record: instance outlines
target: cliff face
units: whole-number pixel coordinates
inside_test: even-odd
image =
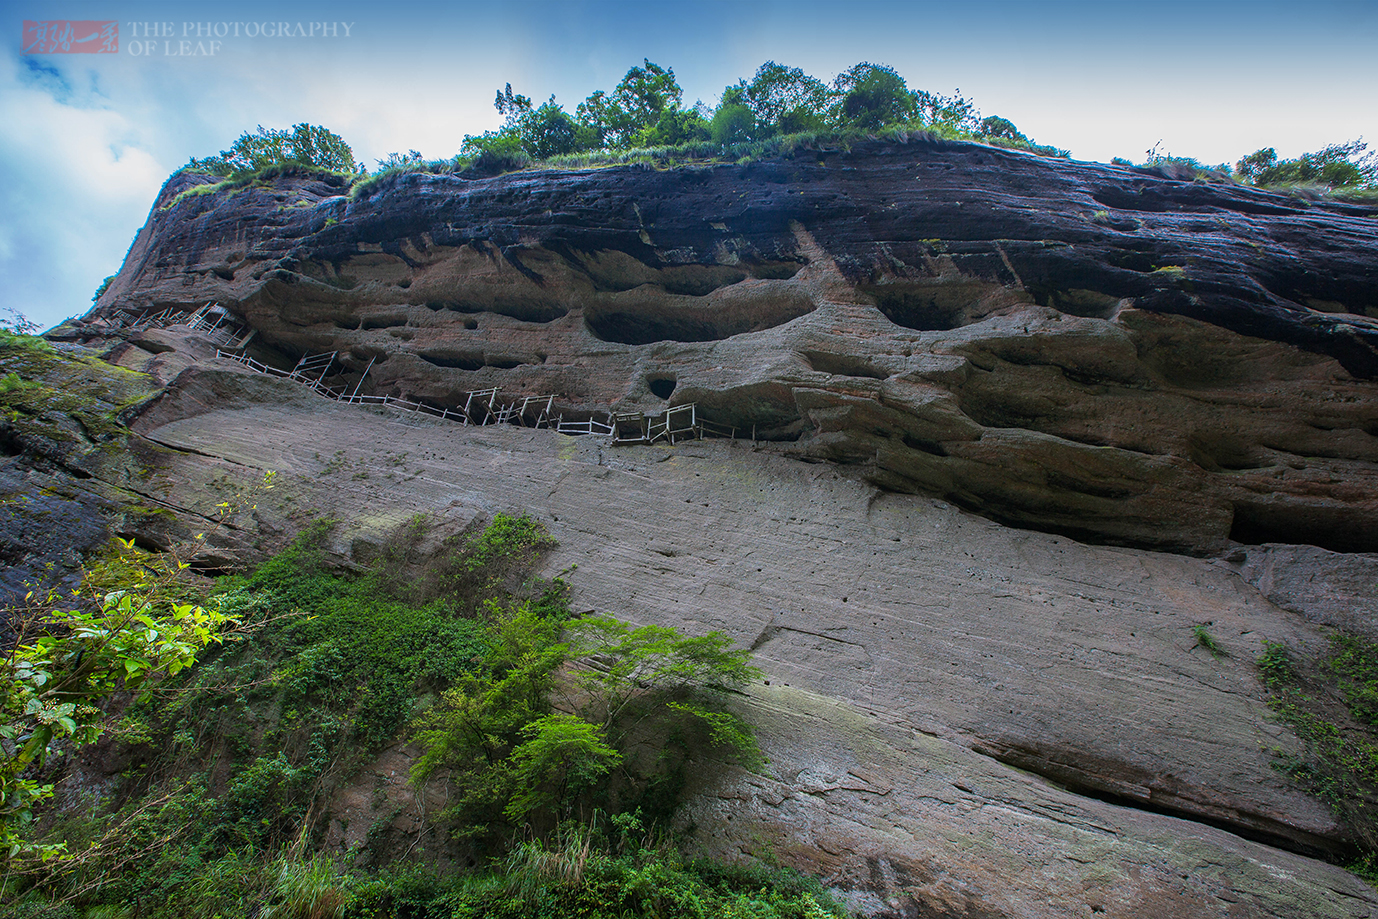
[[[730,635],[754,651],[768,678],[741,701],[771,761],[764,773],[706,777],[688,810],[709,850],[773,856],[819,873],[872,916],[1358,916],[1378,914],[1372,890],[1314,856],[1342,857],[1354,841],[1326,807],[1272,767],[1301,746],[1270,714],[1253,662],[1263,640],[1314,653],[1327,644],[1317,622],[1378,635],[1378,517],[1378,220],[1366,209],[973,146],[918,142],[796,154],[740,166],[532,171],[485,179],[407,174],[351,201],[340,186],[307,177],[176,199],[203,178],[175,177],[98,307],[70,336],[123,341],[108,356],[172,384],[134,412],[127,459],[80,467],[198,531],[227,492],[277,472],[277,486],[245,518],[207,532],[228,565],[324,512],[343,521],[337,552],[365,558],[370,543],[417,512],[453,529],[496,511],[531,511],[561,543],[550,573],[574,564],[574,608]],[[304,354],[339,351],[329,384],[454,406],[471,390],[550,396],[566,418],[695,402],[708,420],[738,428],[738,440],[613,449],[601,440],[507,427],[466,428],[420,415],[342,405],[212,357],[207,341],[185,330],[111,332],[109,318],[215,301],[257,331],[250,352],[288,369]],[[1194,635],[1205,623],[1228,655],[1215,658]]]
[[[293,179],[170,202],[199,177],[174,178],[94,314],[219,303],[247,321],[288,366],[305,352],[340,351],[336,382],[352,387],[372,361],[362,392],[389,393],[451,407],[468,391],[495,386],[512,395],[552,394],[565,415],[696,402],[706,418],[774,442],[789,456],[843,463],[887,490],[936,494],[999,520],[1114,543],[1208,552],[1234,541],[1312,543],[1340,551],[1377,549],[1378,411],[1372,399],[1378,356],[1378,223],[1370,209],[1169,178],[1142,170],[1079,164],[973,145],[918,142],[796,154],[742,166],[529,171],[481,180],[411,173],[355,201],[321,180]]]

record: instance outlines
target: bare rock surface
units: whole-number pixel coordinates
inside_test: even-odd
[[[783,453],[847,465],[886,490],[937,495],[993,519],[1108,543],[1210,553],[1236,543],[1307,543],[1338,551],[1378,551],[1378,402],[1378,224],[1372,208],[1184,180],[1166,173],[1055,160],[980,145],[917,141],[785,153],[748,165],[529,170],[488,179],[409,173],[351,197],[340,178],[289,177],[206,194],[182,195],[208,179],[180,173],[171,180],[91,319],[217,302],[258,333],[250,352],[287,369],[306,353],[337,352],[329,384],[453,407],[470,391],[498,386],[508,396],[552,394],[565,417],[696,402],[706,418],[774,442]]]
[[[292,384],[229,367],[192,368],[134,423],[140,435],[163,450],[155,475],[186,510],[214,504],[220,475],[249,483],[274,469],[278,485],[258,500],[251,524],[271,536],[325,513],[339,519],[338,550],[360,552],[418,512],[452,527],[497,511],[532,511],[559,541],[551,573],[573,566],[574,607],[696,630],[722,629],[755,652],[771,683],[752,688],[743,709],[760,728],[770,764],[763,775],[733,774],[709,782],[691,804],[711,849],[770,854],[826,875],[869,914],[905,916],[1366,916],[1378,912],[1378,897],[1356,878],[1309,855],[1343,852],[1348,843],[1329,811],[1270,767],[1274,751],[1295,752],[1295,739],[1271,720],[1252,663],[1263,639],[1314,647],[1325,638],[1305,617],[1275,606],[1224,564],[1133,549],[1090,546],[1059,536],[1006,528],[931,498],[887,493],[825,465],[806,465],[726,441],[614,449],[599,440],[510,427],[466,427],[421,416],[333,403]],[[1230,656],[1215,658],[1194,642],[1196,624],[1206,624]]]
[[[1270,600],[1284,608],[1301,614],[1314,622],[1378,639],[1378,556],[1362,553],[1337,553],[1311,546],[1283,545],[1238,547],[1224,561]]]

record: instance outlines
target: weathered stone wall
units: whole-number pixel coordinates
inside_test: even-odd
[[[342,185],[303,177],[177,199],[199,177],[174,177],[94,314],[219,301],[259,330],[256,354],[288,365],[305,352],[340,351],[336,384],[353,387],[372,364],[362,390],[454,406],[466,391],[495,386],[512,395],[553,394],[566,417],[695,401],[709,419],[750,431],[791,455],[846,464],[885,489],[939,495],[998,520],[1113,543],[1213,553],[1233,541],[1308,543],[1339,551],[1378,550],[1378,401],[1378,224],[1372,209],[1171,178],[1151,171],[1066,162],[978,145],[920,142],[802,151],[749,165],[527,171],[483,180],[407,173],[354,200]]]

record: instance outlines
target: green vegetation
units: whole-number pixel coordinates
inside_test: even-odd
[[[101,707],[116,691],[135,693],[138,700],[148,701],[151,685],[190,666],[201,647],[223,640],[220,632],[234,620],[216,608],[181,602],[171,587],[174,573],[187,566],[172,556],[158,561],[159,569],[141,561],[120,565],[119,589],[106,593],[94,590],[100,580],[88,576],[85,588],[92,596],[84,608],[69,605],[82,597],[51,593],[38,598],[30,591],[26,607],[6,610],[5,621],[9,646],[0,664],[0,746],[5,754],[0,763],[0,855],[9,860],[36,856],[45,860],[65,850],[65,842],[35,843],[29,835],[37,807],[54,795],[53,784],[36,777],[51,757],[95,743],[104,734],[106,716]],[[131,540],[119,557],[122,562],[134,552]]]
[[[219,580],[208,598],[184,580],[163,579],[156,598],[139,577],[155,563],[130,548],[87,583],[99,612],[70,614],[65,625],[21,646],[7,717],[5,791],[32,792],[7,825],[21,844],[9,853],[0,916],[37,915],[46,907],[84,911],[123,907],[143,916],[564,916],[686,916],[817,917],[836,910],[816,883],[788,873],[684,862],[667,830],[690,771],[711,762],[761,763],[750,728],[729,709],[730,694],[757,673],[720,633],[690,637],[658,625],[635,628],[607,617],[572,618],[563,581],[531,576],[552,541],[529,517],[497,514],[489,524],[436,542],[420,516],[396,530],[362,574],[335,569],[325,549],[333,524],[321,521],[250,575]],[[392,828],[397,814],[375,790],[376,823],[340,862],[313,856],[331,827],[351,818],[337,803],[379,753],[414,743],[413,783],[443,792],[450,806],[424,815],[434,834],[429,853]],[[40,807],[63,766],[81,768],[79,750],[39,766],[38,750],[65,736],[88,744],[102,729],[116,740],[106,754],[126,763],[108,797],[62,814]],[[185,669],[193,646],[214,639],[213,627],[231,624],[253,638],[211,649],[195,667]],[[73,651],[114,615],[134,627],[128,642],[108,628],[101,653]],[[101,707],[117,691],[150,688],[126,706]],[[124,592],[102,594],[109,584],[129,584]],[[459,861],[473,870],[441,869]]]
[[[350,174],[358,172],[351,149],[340,136],[323,127],[303,123],[293,126],[291,131],[265,129],[261,124],[255,133],[243,133],[229,149],[215,156],[189,162],[186,169],[238,179],[260,172],[271,167],[296,166],[321,169]]]
[[[108,288],[117,275],[112,275],[105,277],[92,296],[92,303],[96,302],[100,297]]]
[[[1301,754],[1278,756],[1274,766],[1329,803],[1357,840],[1361,855],[1357,870],[1372,880],[1378,877],[1378,812],[1372,806],[1378,799],[1378,642],[1337,632],[1330,635],[1328,647],[1318,654],[1305,653],[1276,642],[1266,642],[1257,663],[1261,679],[1270,692],[1269,705],[1302,742]]]
[[[1197,645],[1205,649],[1215,658],[1228,656],[1224,649],[1209,632],[1206,624],[1198,624],[1193,627],[1193,632]]]
[[[904,142],[917,135],[1020,149],[1045,156],[1068,157],[1069,151],[1034,142],[1006,117],[981,115],[974,102],[956,91],[950,96],[909,88],[903,77],[890,66],[863,61],[837,75],[830,83],[772,60],[762,64],[751,78],[725,86],[716,108],[699,101],[687,107],[673,71],[648,60],[630,70],[611,91],[596,90],[570,113],[552,96],[539,106],[508,84],[495,94],[495,108],[506,119],[500,129],[466,137],[455,157],[427,160],[416,149],[379,158],[374,175],[354,161],[352,150],[339,136],[318,125],[298,124],[290,132],[259,127],[216,156],[189,162],[184,169],[228,177],[224,182],[199,186],[180,193],[172,203],[196,196],[236,190],[302,171],[334,183],[350,182],[350,198],[365,198],[409,173],[490,176],[539,164],[570,169],[634,163],[667,169],[688,162],[748,163],[760,156],[845,147],[876,137]],[[1161,140],[1139,167],[1180,179],[1241,183],[1366,203],[1378,200],[1378,160],[1361,139],[1328,147],[1292,160],[1279,160],[1274,148],[1264,148],[1231,164],[1208,165],[1189,157],[1160,152]],[[1135,166],[1131,160],[1115,157],[1113,165]]]
[[[52,450],[89,446],[123,438],[127,432],[117,419],[119,412],[149,396],[156,388],[147,376],[108,363],[92,355],[80,355],[60,350],[41,337],[0,327],[0,365],[5,371],[0,389],[0,417],[19,435]]]
[[[1263,148],[1239,160],[1235,167],[1237,177],[1244,183],[1264,187],[1282,187],[1304,185],[1320,186],[1328,190],[1358,190],[1378,187],[1378,154],[1364,152],[1368,146],[1361,140],[1327,146],[1322,150],[1290,160],[1280,160],[1274,148]]]
[[[495,109],[506,118],[501,130],[466,136],[459,154],[452,159],[425,161],[417,150],[378,160],[379,171],[356,182],[350,195],[363,198],[398,176],[411,172],[490,175],[538,164],[571,168],[638,163],[666,168],[692,161],[738,162],[774,153],[846,145],[877,136],[906,141],[916,131],[947,139],[966,139],[1064,157],[1067,151],[1036,144],[1003,117],[981,118],[974,104],[959,93],[950,97],[911,89],[892,67],[864,62],[843,72],[829,85],[799,70],[768,60],[751,78],[726,87],[716,109],[699,102],[687,107],[673,71],[647,60],[630,70],[612,91],[596,90],[570,114],[552,96],[540,106],[508,85],[496,94]]]
[[[529,97],[514,93],[510,84],[496,95],[495,108],[508,119],[501,130],[467,138],[460,154],[472,158],[548,160],[552,157],[603,150],[620,151],[676,148],[708,142],[718,146],[763,141],[806,133],[835,138],[896,128],[933,131],[941,136],[991,140],[1062,156],[1067,152],[1038,147],[1003,117],[981,119],[973,103],[958,92],[953,98],[909,89],[901,75],[888,66],[862,62],[838,75],[830,86],[800,70],[768,60],[751,78],[726,87],[715,110],[700,102],[686,108],[673,71],[646,60],[641,67],[633,67],[610,93],[599,90],[579,105],[572,117],[553,98],[537,108]]]

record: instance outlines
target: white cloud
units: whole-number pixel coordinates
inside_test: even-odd
[[[89,307],[90,294],[105,275],[114,272],[169,168],[147,146],[148,139],[140,125],[125,114],[106,107],[97,92],[75,89],[86,76],[80,70],[64,71],[65,83],[46,70],[35,74],[23,60],[8,56],[0,62],[0,122],[7,126],[0,138],[0,171],[5,177],[0,218],[0,267],[6,303],[46,326]]]

